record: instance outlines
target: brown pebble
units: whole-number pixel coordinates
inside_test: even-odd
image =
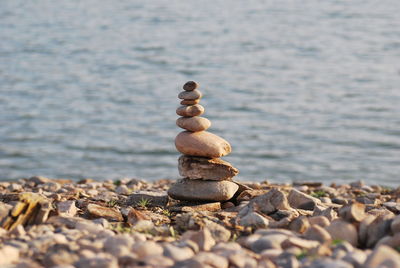
[[[185,106],[181,106],[177,108],[176,113],[181,116],[185,117],[189,117],[198,116],[204,113],[204,107],[199,104],[195,104],[197,105]]]
[[[192,91],[198,88],[199,86],[199,84],[193,81],[189,81],[187,82],[183,85],[183,89],[186,91]]]
[[[194,105],[199,103],[200,101],[200,99],[195,99],[197,100],[183,100],[179,103],[182,105]]]
[[[201,98],[202,97],[202,93],[198,90],[195,90],[191,91],[184,91],[180,93],[179,93],[178,97],[179,99],[190,100],[196,100]]]

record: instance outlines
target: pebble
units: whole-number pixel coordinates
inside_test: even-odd
[[[18,260],[19,258],[19,251],[17,248],[10,246],[3,246],[0,250],[0,265],[7,265],[12,263]]]
[[[351,224],[347,222],[340,220],[334,220],[326,229],[334,240],[343,240],[348,241],[351,245],[356,246],[358,242],[358,236],[357,229]]]
[[[64,216],[68,216],[72,217],[76,215],[78,210],[76,206],[75,205],[75,201],[73,200],[67,200],[69,201],[65,201],[59,202],[57,204],[57,211],[58,215]]]
[[[116,259],[109,257],[93,257],[91,258],[84,258],[79,260],[74,264],[76,268],[119,268],[118,263]]]
[[[366,243],[367,247],[372,247],[382,238],[390,233],[393,216],[389,214],[385,214],[387,215],[380,215],[377,217],[368,225],[367,230],[367,238]]]
[[[185,232],[182,236],[182,240],[190,240],[197,244],[198,248],[202,251],[209,251],[216,243],[209,229],[207,228],[202,229],[204,230],[196,231],[189,231]]]
[[[345,205],[339,209],[339,216],[343,219],[349,222],[361,222],[365,217],[365,205],[360,203],[354,202],[356,203],[348,204],[350,205]]]
[[[22,185],[14,183],[11,183],[7,188],[9,191],[14,192],[22,191],[23,188]]]
[[[281,244],[281,243],[287,239],[287,236],[279,234],[264,236],[251,243],[250,248],[250,249],[256,253],[260,253],[265,250],[272,249],[282,249]]]
[[[289,228],[294,231],[298,233],[303,233],[310,227],[310,223],[307,217],[303,216],[302,216],[293,220],[290,224]]]
[[[236,175],[240,172],[228,162],[218,158],[210,159],[202,157],[196,157],[183,155],[178,158],[178,166],[179,174],[183,177],[192,179],[215,180],[229,180]]]
[[[181,247],[175,246],[171,244],[165,244],[163,248],[164,248],[164,256],[168,257],[174,260],[175,261],[183,261],[188,259],[194,256],[194,252],[188,247]]]
[[[393,220],[391,224],[391,230],[394,234],[399,233],[400,233],[400,215],[399,215],[397,216],[393,219]]]
[[[228,155],[231,151],[231,146],[227,141],[220,137],[216,135],[206,131],[197,132],[193,132],[183,131],[177,135],[175,141],[175,145],[178,151],[184,154],[194,156],[198,156],[212,158],[217,158]]]
[[[186,91],[192,91],[198,88],[199,86],[199,84],[193,81],[189,81],[187,82],[183,85],[183,89]]]
[[[179,200],[196,201],[226,201],[232,198],[238,189],[239,187],[235,183],[228,181],[203,181],[186,179],[182,179],[173,184],[168,190],[168,194],[171,198]]]
[[[239,223],[241,226],[255,228],[253,229],[263,228],[267,228],[269,224],[269,222],[266,218],[262,216],[258,213],[254,212],[251,212],[239,219]]]
[[[319,243],[324,243],[332,241],[331,240],[331,235],[325,229],[318,225],[313,225],[304,233],[304,237],[309,240],[315,240],[321,242]]]
[[[204,112],[205,111],[203,106],[199,104],[194,104],[196,105],[184,106],[179,106],[176,111],[176,114],[185,117],[193,117],[202,115]]]
[[[202,93],[199,90],[195,89],[191,91],[182,91],[178,96],[179,99],[190,100],[196,100],[201,98],[202,97]]]
[[[123,195],[128,195],[132,192],[131,191],[126,185],[121,185],[119,186],[115,189],[116,194],[117,193]]]
[[[181,117],[177,119],[176,124],[178,126],[189,131],[195,132],[207,130],[211,125],[211,121],[206,118],[198,116],[193,116],[195,117]]]
[[[142,242],[135,244],[133,248],[133,252],[138,255],[139,258],[143,258],[149,256],[158,255],[162,255],[164,250],[163,250],[162,246],[157,243],[153,241],[146,241]]]
[[[322,227],[325,227],[330,225],[330,222],[327,217],[323,216],[313,216],[308,218],[310,224],[313,225],[318,225]]]
[[[291,208],[288,203],[288,201],[285,194],[281,191],[277,189],[271,189],[270,191],[265,194],[256,197],[251,200],[248,206],[249,209],[254,211],[258,209],[261,212],[268,214],[272,213],[278,210],[283,210],[287,211],[292,209]]]
[[[390,247],[389,247],[385,245],[381,245],[375,249],[374,250],[368,257],[365,263],[364,262],[364,267],[371,268],[379,268],[383,267],[388,268],[396,268],[400,267],[400,254]]]
[[[183,100],[179,103],[182,105],[194,105],[199,103],[200,101],[200,99],[196,99],[198,100]]]
[[[291,207],[301,209],[309,210],[313,210],[316,205],[321,203],[322,202],[318,199],[294,189],[292,189],[289,193],[288,197],[288,201]]]

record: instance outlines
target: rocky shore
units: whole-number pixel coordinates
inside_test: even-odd
[[[149,182],[137,179],[125,179],[101,182],[87,179],[76,182],[68,180],[52,179],[37,176],[10,182],[0,182],[0,267],[76,267],[80,268],[148,267],[303,267],[400,267],[400,188],[392,189],[379,186],[369,186],[357,181],[347,185],[324,185],[317,183],[272,184],[266,181],[261,183],[238,183],[239,189],[233,198],[222,202],[200,203],[173,200],[166,193],[174,181],[164,180]]]

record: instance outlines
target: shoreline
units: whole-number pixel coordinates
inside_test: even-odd
[[[47,178],[36,176],[28,179],[0,182],[0,266],[5,267],[212,267],[377,267],[386,263],[390,267],[400,267],[400,187],[394,188],[364,185],[361,181],[338,185],[333,183],[329,186],[314,182],[276,184],[267,182],[238,182],[239,190],[232,200],[212,203],[178,202],[168,197],[166,192],[174,180],[149,181],[132,179],[97,181],[88,178],[78,181]]]

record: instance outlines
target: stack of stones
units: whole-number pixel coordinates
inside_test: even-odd
[[[181,106],[177,108],[176,113],[181,116],[176,122],[176,125],[186,130],[177,135],[175,142],[177,150],[182,153],[178,161],[179,174],[183,177],[170,187],[168,193],[171,198],[184,201],[221,202],[231,199],[240,187],[231,179],[240,172],[229,163],[219,158],[228,155],[231,151],[231,146],[227,141],[216,135],[206,131],[211,126],[211,122],[206,118],[200,116],[205,112],[204,107],[199,104],[202,94],[198,89],[198,83],[189,80],[183,87],[184,91],[180,93],[178,97],[182,99]]]

